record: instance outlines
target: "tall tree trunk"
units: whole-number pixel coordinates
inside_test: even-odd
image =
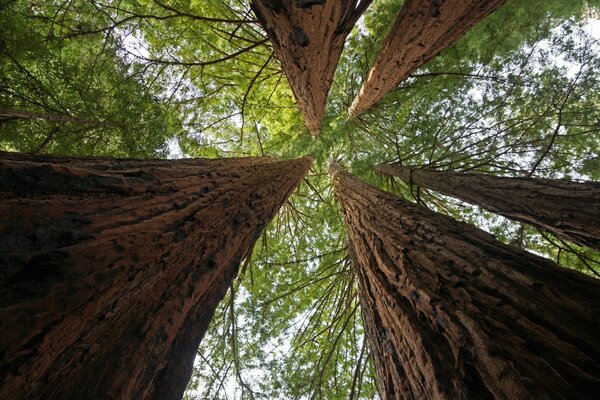
[[[335,166],[331,173],[336,196],[340,202],[347,228],[363,312],[382,399],[508,399],[593,399],[600,391],[600,342],[598,317],[600,309],[600,282],[577,272],[560,268],[549,260],[501,243],[480,229],[454,220],[381,191],[360,181]]]
[[[277,57],[288,80],[306,124],[314,138],[318,136],[325,108],[327,95],[331,85],[336,67],[344,47],[344,41],[359,18],[372,0],[345,0],[327,1],[323,0],[252,0],[252,8],[272,43]]]
[[[562,239],[600,250],[600,182],[588,182],[584,183],[536,178],[514,178],[500,177],[483,174],[462,173],[429,169],[417,169],[386,164],[376,166],[376,169],[386,174],[396,176],[409,183],[440,192],[482,207],[511,219],[527,223],[549,232]]]
[[[240,261],[246,256],[263,229],[305,175],[311,163],[310,159],[283,161],[268,158],[206,159],[164,161],[119,160],[104,158],[73,158],[1,153],[0,158],[0,329],[0,399],[180,399],[191,375],[196,350],[217,306],[237,273]]]
[[[387,37],[358,94],[349,109],[348,113],[350,117],[358,116],[366,112],[388,92],[393,89],[413,72],[421,66],[436,56],[443,50],[450,47],[472,27],[507,0],[406,0],[403,5],[391,30]]]

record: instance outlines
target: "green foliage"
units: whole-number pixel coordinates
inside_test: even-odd
[[[321,135],[313,141],[304,125],[290,89],[263,31],[253,18],[248,1],[121,0],[104,2],[77,0],[62,2],[13,0],[0,5],[0,149],[90,155],[107,154],[132,157],[168,156],[213,157],[271,155],[290,159],[311,153],[316,159],[312,173],[264,233],[217,313],[201,346],[186,398],[313,399],[371,399],[377,396],[351,268],[347,260],[345,233],[326,173],[329,162],[339,162],[370,183],[487,230],[501,240],[551,258],[561,265],[592,275],[600,269],[599,254],[452,199],[373,174],[373,164],[395,162],[409,165],[506,175],[600,180],[600,55],[598,12],[600,1],[511,0],[465,35],[458,43],[414,73],[367,114],[349,121],[345,115],[403,1],[375,0],[348,38],[330,91]]]
[[[158,101],[156,95],[146,86],[138,67],[119,58],[117,38],[109,36],[85,36],[74,38],[61,38],[57,21],[47,20],[61,9],[48,3],[42,7],[19,1],[13,1],[4,6],[0,29],[0,113],[0,148],[5,150],[70,154],[105,155],[144,157],[166,155],[166,139],[181,133],[180,113],[176,105]],[[7,111],[20,113],[19,117],[6,115]],[[78,11],[84,17],[88,11],[83,7]]]

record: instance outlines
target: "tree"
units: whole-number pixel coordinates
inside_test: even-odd
[[[5,17],[0,23],[0,143],[2,150],[83,155],[108,155],[124,157],[156,157],[166,155],[166,141],[182,133],[180,107],[162,102],[151,89],[152,85],[143,83],[144,71],[120,56],[120,40],[116,36],[90,35],[65,40],[60,34],[62,27],[69,19],[66,15],[53,22],[45,21],[46,14],[55,15],[63,8],[57,4],[32,5],[29,1],[10,1],[2,6]],[[75,24],[85,27],[87,15],[95,8],[87,1],[87,8],[83,7]]]
[[[600,308],[599,281],[559,267],[550,261],[517,248],[505,245],[480,229],[407,202],[364,183],[335,165],[331,170],[332,183],[344,216],[369,341],[373,354],[380,394],[385,399],[431,399],[435,398],[470,399],[506,399],[510,398],[565,399],[593,398],[600,389],[600,341],[598,337],[596,315]]]
[[[371,68],[366,79],[348,111],[348,115],[353,117],[361,115],[367,111],[388,92],[394,88],[418,68],[436,56],[443,50],[451,46],[466,33],[469,29],[492,12],[507,0],[462,0],[425,2],[416,0],[406,0],[374,63]]]
[[[71,158],[3,153],[0,160],[1,220],[0,318],[3,322],[0,337],[3,344],[0,397],[7,399],[26,398],[113,398],[180,399],[190,377],[196,350],[216,308],[262,230],[306,174],[312,160],[308,158],[286,161],[267,158],[246,158],[207,160],[150,161],[97,158]]]
[[[296,1],[290,0],[277,1],[261,0],[252,0],[252,7],[273,45],[275,53],[281,63],[304,119],[313,137],[318,136],[325,109],[327,97],[339,59],[343,50],[346,38],[353,28],[356,22],[373,0],[347,0],[330,2],[309,0]]]
[[[476,174],[413,168],[396,165],[382,164],[375,166],[376,170],[399,178],[410,184],[437,191],[485,208],[509,218],[530,224],[547,231],[562,239],[600,250],[600,182],[576,182],[526,177],[502,177],[485,174]]]
[[[394,162],[444,170],[475,171],[496,175],[528,175],[536,164],[535,177],[600,180],[600,107],[600,49],[595,24],[600,0],[511,0],[469,30],[460,40],[418,69],[362,116],[348,120],[347,111],[404,1],[380,0],[373,1],[346,39],[329,92],[318,140],[312,140],[270,41],[246,0],[200,1],[170,0],[37,2],[14,0],[1,5],[0,43],[18,63],[0,53],[0,107],[37,114],[35,118],[0,117],[0,149],[15,151],[35,151],[51,136],[39,152],[80,155],[112,155],[122,157],[221,157],[265,155],[291,159],[307,154],[315,155],[315,166],[306,181],[263,232],[220,305],[199,348],[185,399],[285,399],[370,400],[378,398],[370,352],[366,343],[358,298],[346,252],[346,233],[326,174],[329,161],[343,162],[354,175],[446,214],[488,230],[504,243],[512,243],[589,275],[600,269],[600,254],[559,240],[546,233],[436,193],[415,188],[374,173],[373,164]]]
[[[316,191],[305,185],[302,192],[258,242],[249,265],[232,301],[226,299],[211,327],[211,334],[199,348],[199,364],[188,392],[188,399],[291,398],[349,399],[356,370],[356,388],[352,398],[373,399],[371,356],[367,350],[360,365],[360,352],[364,338],[359,309],[349,324],[343,327],[355,305],[345,301],[348,273],[343,251],[345,234],[343,225],[339,223],[325,173],[328,160],[342,160],[356,174],[380,187],[385,183],[371,170],[374,163],[406,158],[419,166],[437,162],[443,168],[479,168],[490,173],[510,173],[519,166],[528,172],[522,156],[544,151],[554,127],[561,94],[572,84],[553,60],[592,60],[580,49],[591,40],[581,35],[577,24],[585,26],[585,15],[567,13],[563,8],[576,5],[570,2],[511,2],[476,26],[460,42],[417,72],[434,74],[411,78],[382,101],[373,112],[347,122],[345,114],[366,57],[366,49],[375,37],[386,35],[372,26],[382,20],[381,9],[387,2],[377,1],[365,12],[366,33],[360,24],[349,37],[330,91],[326,114],[318,141],[312,139],[298,124],[287,119],[296,108],[275,108],[259,123],[260,142],[266,154],[280,154],[287,158],[304,151],[317,156],[315,173],[307,178]],[[582,162],[597,154],[596,131],[582,125],[594,122],[599,113],[594,106],[595,61],[584,65],[590,80],[576,80],[574,93],[569,98],[571,123],[558,137],[545,161],[535,173],[540,176],[591,176],[597,169],[582,167]],[[443,212],[485,227],[507,243],[515,238],[518,225],[456,204],[450,199],[421,191],[421,200]],[[525,229],[523,247],[560,261],[563,266],[579,269],[578,259],[540,239],[533,229]],[[256,136],[248,136],[239,152],[260,151]],[[470,93],[482,88],[482,100],[476,101]],[[263,87],[252,92],[252,99],[271,88]],[[237,358],[232,350],[232,337],[237,336]],[[404,186],[394,184],[393,188],[411,196]],[[240,366],[244,387],[236,375],[236,365]],[[553,55],[542,56],[549,47]],[[444,75],[456,71],[464,75]],[[285,350],[273,352],[274,346]],[[233,330],[231,320],[237,321]]]

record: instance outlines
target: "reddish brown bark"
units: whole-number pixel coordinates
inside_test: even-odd
[[[272,43],[276,55],[288,80],[306,124],[314,138],[318,136],[325,108],[327,95],[331,85],[336,67],[344,47],[344,41],[358,19],[372,0],[334,0],[252,0],[252,8]]]
[[[600,391],[600,342],[598,317],[600,309],[600,282],[577,272],[560,268],[551,261],[502,243],[480,229],[438,214],[367,185],[338,168],[332,168],[332,181],[336,196],[340,202],[347,228],[363,312],[382,399],[540,399],[593,399]]]
[[[491,13],[507,0],[406,0],[403,5],[391,30],[387,37],[358,94],[349,109],[348,114],[352,117],[361,115],[367,111],[390,91],[417,69],[436,56],[443,50],[450,47],[478,22]]]
[[[443,193],[482,207],[511,219],[530,224],[547,231],[562,239],[600,250],[600,182],[573,182],[565,180],[555,180],[536,178],[520,178],[500,177],[483,174],[461,173],[428,169],[417,169],[392,165],[377,165],[376,169],[386,174],[396,176],[407,182]]]
[[[264,227],[305,175],[311,162],[308,158],[288,161],[263,158],[157,161],[121,160],[100,158],[84,159],[2,153],[0,157],[0,341],[0,399],[180,399],[190,376],[196,350],[216,307],[236,274],[241,260],[246,256]]]

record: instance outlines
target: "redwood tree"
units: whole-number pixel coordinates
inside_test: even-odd
[[[311,163],[309,158],[287,161],[268,158],[198,159],[167,161],[122,160],[103,158],[71,158],[2,153],[0,159],[0,322],[1,363],[0,376],[0,399],[105,399],[180,399],[191,374],[196,350],[217,305],[224,296],[238,270],[240,262],[249,252],[260,233],[304,176]]]
[[[348,232],[362,307],[381,395],[385,399],[590,399],[600,393],[600,338],[597,333],[600,307],[600,281],[571,270],[562,269],[549,260],[501,243],[484,231],[415,205],[364,183],[335,166],[331,172],[334,190],[340,202]]]
[[[600,250],[600,182],[577,182],[536,178],[514,177],[502,177],[483,174],[465,173],[427,169],[418,169],[393,165],[377,165],[376,169],[386,174],[396,176],[409,183],[440,192],[480,206],[509,218],[530,224],[547,231],[562,239]]]
[[[368,74],[366,79],[348,111],[349,116],[358,116],[367,111],[386,94],[418,68],[436,56],[443,50],[450,47],[472,27],[507,0],[433,0],[429,1],[413,0],[406,0],[401,9],[391,30],[386,38],[378,55]]]
[[[252,0],[252,7],[258,19],[265,30],[273,46],[275,53],[281,64],[305,121],[313,137],[318,136],[324,112],[328,92],[330,88],[335,70],[344,47],[344,41],[359,18],[372,0],[339,0],[335,1],[313,0]]]

